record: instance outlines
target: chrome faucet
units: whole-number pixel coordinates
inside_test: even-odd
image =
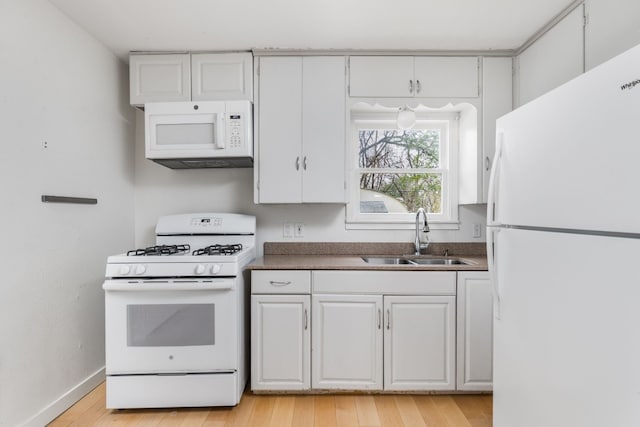
[[[417,211],[415,221],[415,239],[414,243],[415,247],[415,255],[420,255],[422,250],[426,250],[429,244],[429,240],[427,235],[425,235],[427,241],[422,242],[420,238],[420,217],[422,214],[424,221],[422,231],[426,233],[430,232],[427,218],[427,214],[423,208],[419,208]]]

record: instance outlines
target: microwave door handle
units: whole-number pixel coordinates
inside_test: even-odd
[[[226,145],[226,133],[225,114],[220,114],[216,116],[219,118],[219,122],[215,123],[216,130],[215,141],[215,145],[214,143],[215,148],[220,149],[224,149]]]

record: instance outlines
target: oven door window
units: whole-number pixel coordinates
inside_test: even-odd
[[[138,304],[136,305],[127,305],[127,346],[132,347],[169,347],[192,346],[215,346],[215,304]]]

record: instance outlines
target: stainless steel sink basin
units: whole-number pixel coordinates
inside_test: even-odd
[[[423,265],[467,265],[468,263],[462,260],[454,258],[417,258],[415,259],[410,259],[409,261],[416,264]]]
[[[461,259],[455,258],[437,258],[433,257],[425,258],[389,257],[361,257],[366,263],[377,265],[467,265],[470,263]]]
[[[370,264],[381,265],[399,265],[403,264],[414,265],[416,264],[411,263],[408,259],[400,257],[363,257],[362,259],[366,262]]]

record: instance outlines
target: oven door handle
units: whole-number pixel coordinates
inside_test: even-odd
[[[150,281],[140,280],[136,281],[122,280],[106,280],[102,286],[105,291],[134,292],[161,291],[230,291],[234,289],[234,280],[214,281],[192,281],[186,280],[178,281],[174,280],[164,281]]]

